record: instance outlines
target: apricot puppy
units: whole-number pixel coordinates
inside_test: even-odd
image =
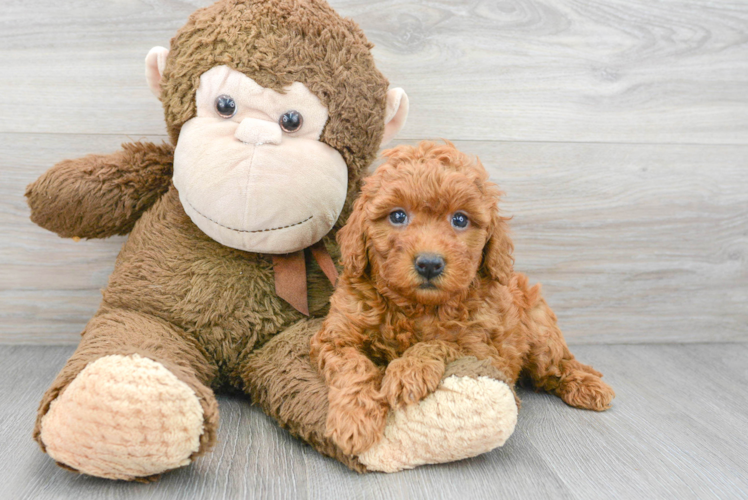
[[[388,409],[420,401],[436,389],[449,362],[466,355],[488,360],[503,374],[506,383],[512,388],[521,375],[528,377],[537,388],[551,392],[573,407],[602,411],[608,408],[615,394],[595,369],[574,360],[556,323],[556,317],[540,294],[540,284],[529,288],[527,277],[513,271],[512,244],[505,219],[498,214],[499,192],[480,162],[458,151],[451,143],[422,142],[417,147],[401,146],[383,152],[388,161],[366,180],[346,226],[338,234],[344,268],[331,302],[331,309],[320,331],[311,340],[311,357],[330,387],[327,433],[344,452],[357,455],[374,445],[382,435]]]

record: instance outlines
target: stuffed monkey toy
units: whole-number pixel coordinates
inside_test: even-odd
[[[63,467],[82,473],[112,479],[143,480],[187,464],[215,444],[219,411],[214,390],[242,390],[279,424],[320,451],[359,471],[390,471],[473,456],[499,446],[513,432],[517,410],[511,390],[489,364],[465,357],[450,364],[440,388],[419,405],[392,412],[380,442],[357,457],[338,450],[326,432],[327,388],[309,360],[309,342],[327,311],[337,272],[332,259],[340,254],[333,238],[347,218],[363,174],[380,148],[401,129],[408,113],[408,99],[401,89],[391,89],[374,64],[370,44],[354,22],[340,17],[322,0],[222,0],[194,13],[171,41],[170,50],[155,47],[146,58],[146,80],[163,105],[171,144],[129,143],[112,155],[91,155],[57,164],[26,189],[33,222],[66,238],[98,238],[128,234],[95,316],[87,323],[78,347],[41,400],[34,435],[41,448]]]

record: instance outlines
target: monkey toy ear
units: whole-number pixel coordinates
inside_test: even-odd
[[[161,86],[160,85],[166,62],[169,50],[163,47],[157,46],[151,49],[147,55],[145,61],[145,70],[146,80],[150,89],[157,98],[160,98],[161,90]]]
[[[385,128],[383,138],[380,147],[384,146],[402,129],[406,122],[409,109],[409,100],[407,95],[402,88],[392,88],[387,93],[387,99],[385,117]]]

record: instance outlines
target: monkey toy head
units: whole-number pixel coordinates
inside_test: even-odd
[[[280,254],[294,252],[316,243],[335,227],[344,223],[361,176],[381,145],[390,140],[403,126],[408,112],[408,98],[401,89],[388,90],[388,80],[375,68],[370,44],[354,21],[342,18],[322,0],[222,0],[193,14],[172,40],[170,50],[156,46],[146,57],[146,76],[150,87],[163,103],[168,133],[175,147],[173,181],[185,211],[202,232],[226,246],[253,252]]]

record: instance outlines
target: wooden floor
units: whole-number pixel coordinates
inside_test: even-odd
[[[748,345],[731,343],[689,344],[574,346],[576,356],[602,370],[618,394],[612,409],[601,414],[568,408],[557,398],[524,390],[519,393],[523,400],[517,430],[504,447],[471,460],[390,474],[357,475],[291,437],[244,398],[220,397],[221,421],[218,446],[213,451],[190,466],[164,476],[158,483],[145,485],[83,477],[58,468],[49,457],[41,453],[29,435],[40,395],[74,349],[68,346],[0,346],[0,399],[6,402],[0,408],[0,476],[2,480],[0,499],[184,499],[191,498],[326,499],[397,499],[604,498],[735,499],[748,497]]]
[[[619,394],[612,410],[601,415],[570,409],[553,397],[525,392],[517,431],[504,448],[477,459],[389,475],[355,475],[288,436],[258,410],[239,398],[223,398],[220,443],[212,454],[152,485],[118,483],[78,476],[57,468],[30,440],[38,400],[78,341],[80,331],[96,310],[124,238],[74,243],[32,225],[23,195],[24,187],[61,159],[115,151],[123,141],[166,139],[162,109],[143,81],[143,59],[151,46],[165,45],[192,12],[213,0],[118,0],[114,2],[26,0],[2,0],[0,10],[0,345],[0,411],[0,499],[175,498],[394,498],[748,498],[748,136],[748,1],[680,0],[574,0],[329,0],[334,9],[358,22],[373,44],[376,63],[393,85],[405,88],[412,105],[407,125],[394,143],[446,137],[467,153],[478,155],[506,194],[500,207],[511,219],[517,268],[544,284],[544,291],[577,355],[601,369]]]

